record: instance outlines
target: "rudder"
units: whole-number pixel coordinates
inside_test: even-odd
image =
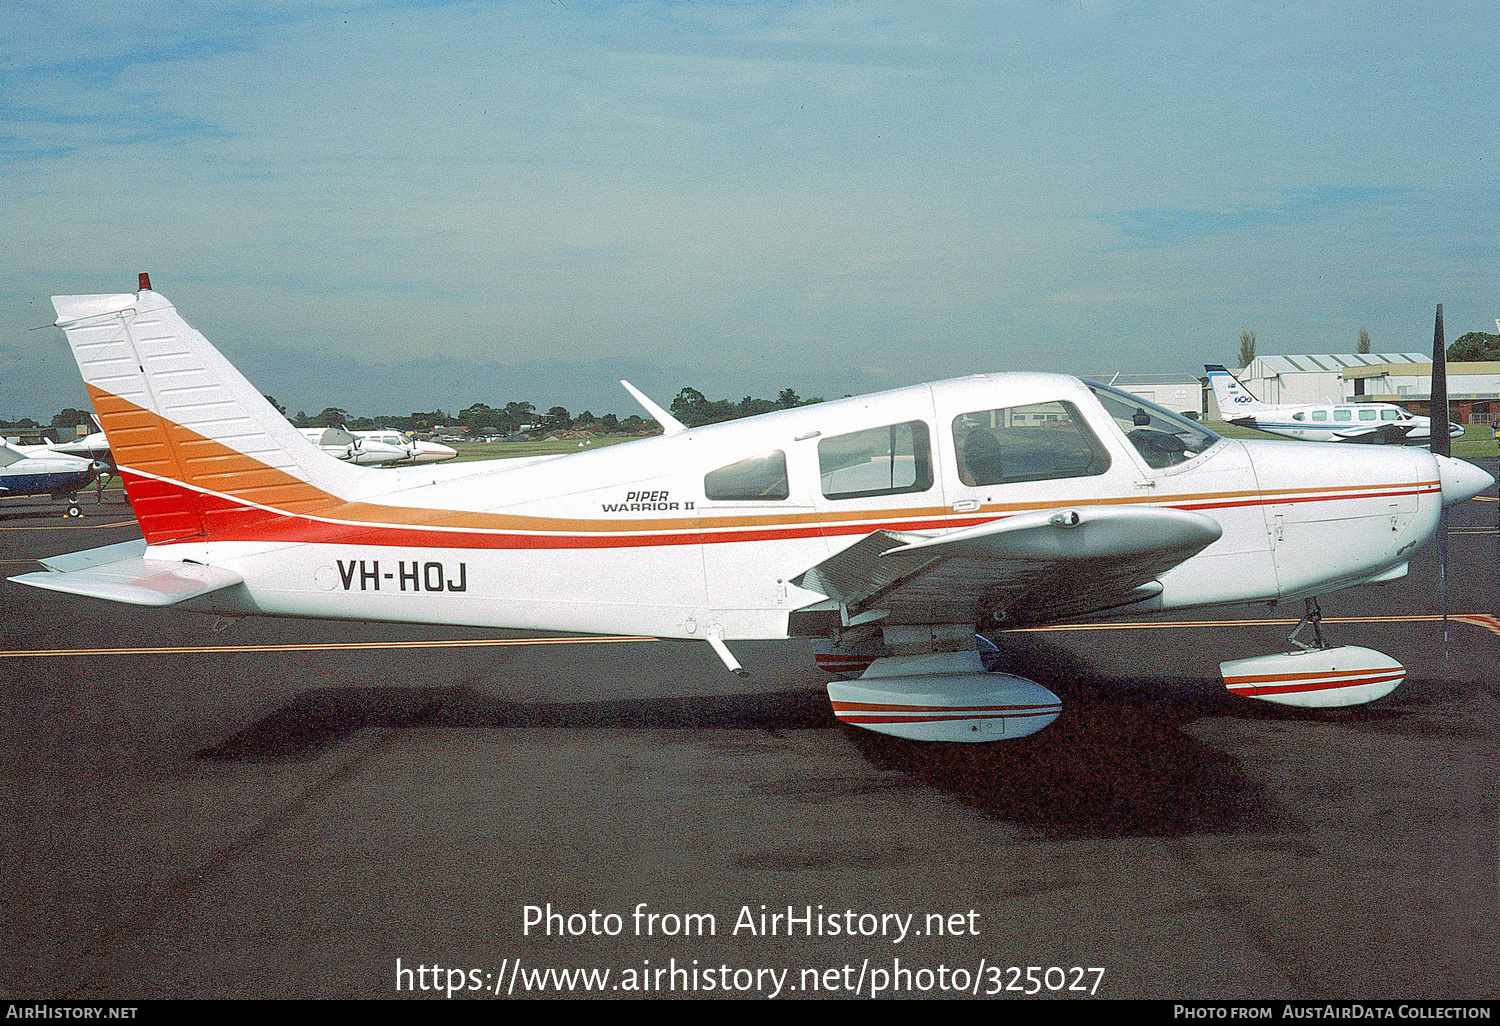
[[[309,513],[335,505],[359,492],[361,472],[319,452],[161,295],[146,288],[137,294],[52,297],[59,325],[67,336],[146,539],[152,544],[212,536],[219,520],[231,512],[241,521],[248,510]]]

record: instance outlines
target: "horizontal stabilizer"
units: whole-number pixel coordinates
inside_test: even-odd
[[[48,590],[144,606],[158,607],[172,605],[243,582],[240,574],[221,568],[175,561],[128,557],[63,572],[48,571],[25,574],[10,578],[14,582]],[[85,557],[101,550],[91,550],[72,556]],[[65,557],[55,557],[47,563],[54,564]]]

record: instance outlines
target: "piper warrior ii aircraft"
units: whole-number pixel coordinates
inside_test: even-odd
[[[139,294],[54,297],[55,306],[114,452],[145,539],[43,560],[48,570],[11,578],[27,585],[129,603],[206,611],[645,635],[706,641],[730,669],[743,674],[728,641],[822,636],[856,678],[827,685],[842,722],[913,739],[983,741],[1026,736],[1057,717],[1061,701],[1038,682],[984,669],[975,632],[1118,609],[1140,612],[1305,598],[1404,575],[1410,555],[1435,532],[1442,505],[1478,494],[1492,479],[1471,465],[1416,449],[1303,446],[1230,440],[1113,388],[1051,373],[999,373],[955,379],[689,429],[631,387],[666,434],[566,456],[377,470],[348,465],[317,451],[144,279]],[[1405,675],[1398,662],[1369,649],[1316,647],[1222,664],[1227,687],[1244,696],[1308,707],[1364,703],[1388,693]]]
[[[1266,404],[1257,399],[1222,365],[1204,365],[1225,422],[1298,439],[1312,441],[1428,445],[1431,440],[1430,418],[1411,414],[1401,407],[1385,403],[1317,404]],[[1450,438],[1462,437],[1465,429],[1462,425],[1449,423]]]

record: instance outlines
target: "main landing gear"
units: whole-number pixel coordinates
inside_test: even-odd
[[[1222,662],[1219,667],[1227,689],[1236,695],[1286,705],[1309,708],[1326,708],[1362,705],[1387,695],[1405,679],[1405,669],[1399,662],[1377,651],[1357,646],[1328,647],[1322,629],[1322,615],[1316,596],[1305,599],[1305,614],[1287,638],[1299,651]],[[1312,630],[1313,644],[1301,641],[1298,636],[1310,626]]]

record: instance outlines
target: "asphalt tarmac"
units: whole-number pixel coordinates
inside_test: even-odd
[[[784,997],[862,994],[1193,998],[1494,999],[1500,959],[1500,620],[1497,502],[1477,500],[1452,508],[1445,640],[1433,545],[1418,555],[1407,580],[1330,595],[1322,604],[1331,641],[1381,648],[1408,665],[1408,682],[1366,711],[1294,711],[1228,696],[1217,676],[1218,660],[1279,651],[1302,604],[1192,612],[1194,625],[1024,632],[1001,637],[1014,669],[1063,696],[1063,717],[1033,738],[990,745],[921,745],[845,728],[834,722],[806,644],[735,644],[750,679],[731,678],[704,645],[646,640],[567,642],[523,632],[205,616],[72,599],[0,581],[0,997],[28,998],[512,996],[570,994]],[[0,570],[35,570],[34,558],[137,537],[128,507],[85,501],[82,520],[63,520],[60,504],[0,505]]]

